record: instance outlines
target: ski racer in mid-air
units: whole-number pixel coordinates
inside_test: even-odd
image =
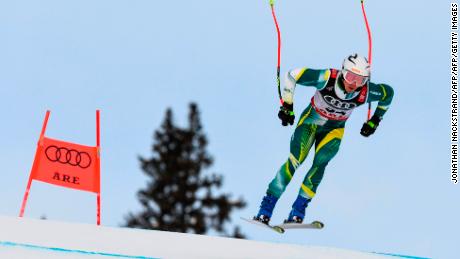
[[[300,117],[290,142],[290,153],[286,162],[282,165],[269,185],[265,195],[262,200],[259,211],[254,219],[266,224],[269,223],[275,205],[291,180],[296,170],[306,158],[313,144],[315,144],[313,164],[307,173],[302,184],[299,192],[285,223],[302,223],[305,216],[306,207],[315,195],[322,179],[327,165],[337,153],[343,136],[346,122],[354,109],[361,105],[372,102],[378,102],[378,105],[372,117],[363,125],[360,133],[365,137],[372,135],[376,130],[390,105],[394,94],[393,88],[386,84],[378,84],[370,82],[370,65],[366,58],[357,54],[353,54],[344,59],[341,70],[333,69],[317,69],[303,68],[291,70],[286,74],[285,85],[282,94],[283,103],[278,114],[283,126],[294,125],[293,97],[296,84],[315,87],[316,91],[309,104],[303,112]]]

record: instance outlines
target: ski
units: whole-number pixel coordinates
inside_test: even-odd
[[[318,221],[314,221],[310,223],[285,223],[277,225],[272,226],[275,227],[279,227],[283,229],[283,230],[292,229],[321,229],[325,226],[324,225],[322,222]]]
[[[250,223],[256,225],[266,228],[270,229],[280,234],[283,234],[285,231],[282,227],[278,226],[271,225],[262,223],[262,222],[253,219],[249,219],[241,217],[241,219]]]

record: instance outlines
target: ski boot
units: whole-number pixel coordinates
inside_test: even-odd
[[[270,194],[266,194],[268,195],[264,196],[260,206],[260,209],[258,213],[253,219],[262,223],[268,225],[274,208],[278,199],[278,198]]]
[[[305,216],[305,210],[311,200],[298,195],[294,203],[293,204],[292,209],[288,217],[289,218],[284,221],[284,223],[295,223],[300,224],[302,223]]]

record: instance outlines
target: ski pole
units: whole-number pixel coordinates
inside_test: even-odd
[[[277,32],[278,45],[277,50],[277,81],[278,93],[281,105],[283,105],[283,101],[281,93],[280,80],[280,73],[281,53],[281,35],[280,31],[275,12],[274,8],[274,4],[275,0],[270,0],[270,5],[273,17]]]
[[[371,65],[372,59],[372,41],[371,32],[368,21],[364,6],[364,0],[359,0],[361,1],[361,5],[364,18],[367,31],[368,35],[368,45],[369,43],[368,51],[369,65]],[[372,107],[371,103],[369,101],[368,105],[368,109],[367,120],[370,120],[371,113]]]

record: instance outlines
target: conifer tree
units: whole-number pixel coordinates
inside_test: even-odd
[[[168,109],[160,129],[155,132],[152,157],[146,158],[139,157],[141,168],[148,178],[147,187],[138,192],[138,198],[143,208],[141,212],[135,214],[131,213],[126,217],[126,226],[131,227],[189,233],[204,234],[212,229],[224,235],[240,238],[244,238],[238,227],[233,228],[232,233],[228,233],[225,227],[226,223],[230,222],[230,214],[235,209],[240,209],[246,206],[244,199],[232,200],[230,194],[217,194],[223,183],[223,176],[214,173],[209,175],[203,172],[213,164],[213,160],[206,150],[208,142],[202,128],[198,109],[196,104],[192,103],[189,108],[188,127],[181,128],[174,125],[172,110]]]

